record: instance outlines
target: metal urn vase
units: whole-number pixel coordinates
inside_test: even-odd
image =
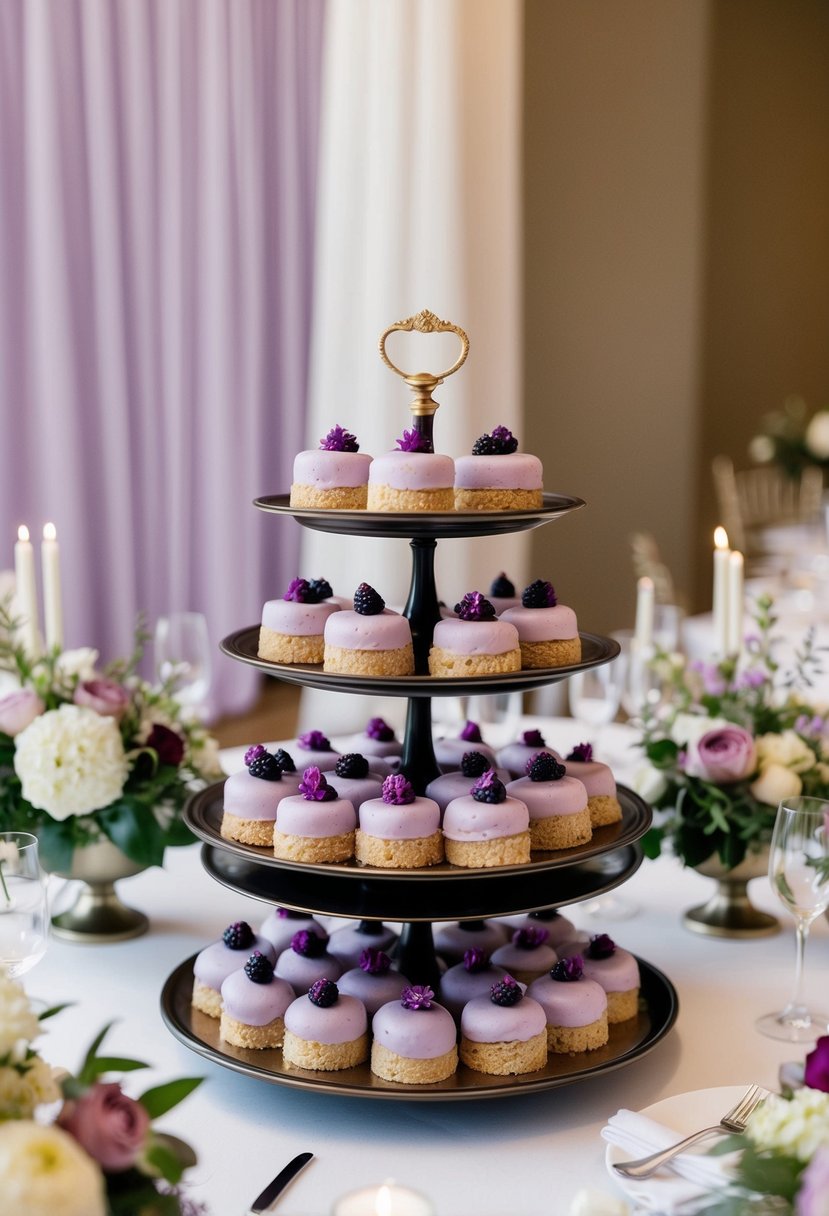
[[[149,920],[145,914],[122,903],[115,889],[115,881],[137,875],[146,867],[132,861],[107,838],[102,839],[75,849],[70,870],[59,872],[60,876],[83,883],[71,907],[51,918],[52,932],[58,937],[77,942],[96,943],[117,942],[142,935],[149,928]]]
[[[767,845],[755,852],[750,852],[735,868],[727,869],[716,855],[693,867],[700,874],[716,881],[716,889],[707,902],[691,909],[684,914],[683,922],[686,928],[698,933],[717,937],[746,939],[769,936],[779,931],[779,922],[774,916],[756,909],[750,901],[747,888],[749,880],[768,874],[769,850]]]

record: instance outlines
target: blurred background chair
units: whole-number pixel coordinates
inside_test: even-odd
[[[730,457],[719,455],[712,460],[712,472],[720,520],[728,535],[730,545],[743,552],[748,560],[755,559],[770,551],[763,534],[769,529],[797,525],[816,525],[819,521],[823,488],[822,471],[815,467],[806,467],[799,477],[790,477],[777,468],[765,466],[736,472]]]

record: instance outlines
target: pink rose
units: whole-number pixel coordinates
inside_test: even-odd
[[[116,1172],[126,1170],[134,1164],[145,1142],[150,1124],[149,1114],[139,1103],[124,1094],[117,1083],[96,1083],[78,1099],[65,1102],[57,1121],[106,1172]]]
[[[684,768],[688,775],[714,783],[727,784],[743,780],[752,774],[756,767],[756,751],[753,736],[747,731],[737,725],[715,729],[706,733],[694,744],[689,746]]]
[[[829,1093],[829,1036],[823,1036],[818,1039],[814,1048],[806,1057],[804,1071],[804,1082],[806,1086],[815,1090]]]
[[[33,690],[25,689],[17,692],[11,693],[0,699],[0,731],[10,736],[15,736],[28,726],[33,720],[44,712],[45,706],[42,700]]]
[[[125,715],[130,703],[129,692],[121,685],[105,677],[97,677],[80,682],[76,687],[73,698],[76,705],[90,709],[102,716],[110,716],[119,721]]]

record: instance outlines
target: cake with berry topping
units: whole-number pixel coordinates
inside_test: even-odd
[[[507,510],[531,510],[543,506],[543,470],[541,462],[535,455],[517,452],[518,442],[506,426],[496,426],[490,433],[480,436],[474,443],[471,455],[459,457],[455,462],[454,502],[456,510],[498,511]]]
[[[261,743],[248,748],[245,754],[245,768],[229,776],[225,782],[223,792],[223,809],[220,834],[226,839],[257,846],[268,846],[272,844],[275,819],[279,802],[298,791],[299,780],[296,774],[283,770],[276,755],[270,752]]]
[[[313,863],[326,863],[346,861],[354,856],[354,841],[357,819],[353,802],[339,796],[336,788],[330,785],[317,766],[310,766],[304,771],[298,794],[285,798],[279,803],[273,834],[274,855],[279,859]]]
[[[414,674],[414,659],[411,631],[408,620],[403,616],[386,608],[383,598],[367,583],[361,583],[354,595],[354,610],[335,613],[327,619],[324,637],[324,671],[351,675],[372,676],[401,676]]]
[[[517,914],[494,918],[497,924],[511,933],[518,929],[540,925],[548,930],[548,942],[558,953],[558,948],[566,943],[570,943],[577,939],[579,934],[572,921],[553,908],[536,910],[528,914]],[[585,934],[585,942],[589,936]]]
[[[559,960],[549,974],[532,981],[527,993],[542,1006],[546,1014],[548,1051],[558,1054],[572,1054],[600,1048],[608,1042],[607,998],[600,985],[584,976],[582,957],[577,954]]]
[[[582,743],[575,746],[567,755],[564,760],[567,775],[579,779],[586,788],[592,827],[596,828],[618,822],[622,819],[622,810],[618,797],[615,779],[609,766],[594,759],[591,743]]]
[[[393,728],[381,717],[373,717],[368,722],[363,736],[360,737],[359,746],[361,753],[371,758],[372,764],[376,760],[383,760],[388,764],[390,772],[399,762],[403,748],[401,741],[397,737]]]
[[[455,606],[456,618],[443,618],[436,623],[428,658],[429,672],[432,676],[461,677],[496,674],[521,670],[521,660],[518,633],[514,625],[496,617],[492,604],[479,592],[470,592]]]
[[[276,977],[273,964],[261,951],[254,950],[242,968],[231,973],[222,983],[221,994],[220,1039],[239,1047],[257,1049],[272,1049],[282,1047],[284,1035],[284,1013],[296,995],[293,988],[286,980]]]
[[[512,582],[502,571],[492,582],[487,597],[493,605],[498,615],[509,608],[518,606],[521,601]]]
[[[314,765],[323,770],[333,767],[341,753],[332,747],[330,740],[321,730],[313,729],[298,736],[292,745],[293,750],[299,763],[298,767],[302,772],[306,768]]]
[[[258,643],[258,658],[285,664],[320,664],[323,660],[323,633],[325,622],[330,615],[341,610],[339,604],[330,599],[323,599],[314,583],[322,581],[294,578],[283,597],[266,602],[263,608]]]
[[[400,1000],[386,1003],[374,1015],[372,1028],[371,1071],[385,1080],[410,1084],[428,1084],[444,1080],[456,1071],[458,1059],[455,1022],[450,1013],[435,1000],[433,990],[427,986],[412,985],[403,989]]]
[[[321,923],[306,913],[277,906],[272,909],[260,927],[259,932],[273,947],[277,955],[289,947],[296,932],[303,930],[313,932],[323,938],[327,937],[327,932]]]
[[[466,1004],[461,1015],[460,1060],[475,1071],[495,1075],[516,1075],[534,1072],[544,1067],[548,1056],[546,1015],[541,1005],[524,991],[514,977],[508,975],[494,983],[488,994],[475,997]]]
[[[492,963],[490,953],[477,947],[471,947],[464,952],[463,960],[447,969],[440,978],[439,984],[441,1001],[458,1023],[464,1006],[467,1002],[477,997],[488,996],[494,984],[506,976],[506,971]]]
[[[475,780],[492,767],[491,761],[480,751],[471,751],[464,754],[459,770],[444,773],[430,782],[425,789],[426,796],[435,799],[443,813],[450,801],[470,792]],[[496,776],[505,784],[511,779],[506,769],[494,769]]]
[[[535,979],[550,971],[557,961],[557,952],[549,945],[547,928],[539,924],[515,930],[508,942],[493,952],[492,961],[495,965],[502,967],[518,980],[525,984],[529,984]]]
[[[444,859],[443,838],[440,829],[440,808],[433,799],[416,796],[410,782],[401,775],[391,775],[383,781],[381,798],[364,802],[359,809],[359,826],[356,834],[355,853],[357,861],[363,864],[382,868],[413,869],[435,865]]]
[[[344,969],[356,967],[362,954],[369,948],[382,951],[390,950],[397,941],[399,934],[379,920],[364,919],[355,924],[348,924],[334,930],[329,937],[328,948],[329,952],[340,961]]]
[[[359,444],[354,435],[336,424],[320,441],[319,448],[302,451],[295,456],[289,505],[304,508],[345,510],[366,508],[367,486],[372,457],[359,451]]]
[[[502,866],[530,862],[529,812],[525,804],[517,798],[508,796],[504,785],[490,768],[473,784],[471,792],[451,801],[444,812],[443,829],[447,860],[456,865],[469,868]]]
[[[324,775],[334,783],[341,797],[349,799],[357,811],[363,802],[381,796],[383,780],[386,774],[370,770],[368,759],[357,753],[347,753],[340,756],[333,767],[323,769]]]
[[[530,761],[526,776],[510,782],[506,789],[510,795],[523,801],[529,809],[532,849],[548,851],[572,848],[589,842],[593,836],[586,788],[577,779],[566,775],[565,767],[548,752],[541,752]]]
[[[471,949],[480,949],[489,955],[508,940],[509,934],[508,930],[494,919],[490,920],[475,919],[461,922],[444,922],[435,925],[433,931],[435,951],[440,958],[453,965],[462,962],[466,952]]]
[[[365,1007],[358,998],[340,992],[337,984],[331,978],[321,978],[310,985],[307,994],[296,998],[285,1012],[284,1062],[301,1068],[319,1071],[331,1071],[351,1068],[368,1059],[369,1051],[368,1020]]]
[[[279,954],[275,963],[275,973],[281,978],[287,980],[298,993],[306,991],[316,980],[326,977],[337,979],[341,974],[343,969],[340,963],[327,951],[328,937],[306,930],[300,930],[292,937],[290,946]]]
[[[579,663],[581,659],[581,646],[576,615],[572,609],[559,603],[553,586],[547,581],[537,580],[523,590],[520,606],[506,610],[499,619],[514,625],[519,636],[522,667],[531,669],[567,666]]]
[[[402,438],[397,440],[397,449],[377,457],[369,469],[367,505],[369,511],[381,513],[394,512],[446,512],[454,510],[454,462],[450,456],[433,453],[431,440],[417,430],[404,430]]]
[[[467,719],[457,738],[440,738],[434,741],[434,750],[435,758],[442,772],[458,770],[465,754],[472,751],[480,753],[489,760],[490,766],[494,767],[496,762],[495,751],[483,741],[479,725]]]
[[[273,963],[276,957],[274,949],[264,937],[255,935],[250,925],[244,921],[231,923],[224,931],[222,937],[199,952],[194,961],[194,981],[192,997],[192,1006],[213,1018],[219,1018],[221,1010],[221,986],[228,975],[242,967],[253,950],[258,950]]]
[[[518,740],[500,749],[497,753],[497,764],[508,770],[513,777],[520,777],[526,774],[528,765],[538,752],[548,748],[544,737],[539,729],[531,729],[523,732]]]
[[[370,1020],[381,1006],[391,1001],[399,1000],[404,988],[410,986],[410,981],[398,971],[393,970],[390,957],[381,949],[370,947],[361,952],[358,965],[345,972],[337,983],[341,992],[354,996],[363,1001]]]
[[[562,948],[566,952],[578,952],[582,958],[583,973],[586,978],[597,982],[605,992],[607,999],[607,1018],[610,1026],[637,1017],[640,983],[640,973],[636,958],[629,952],[617,946],[612,938],[605,933],[592,936],[587,944],[573,942]]]

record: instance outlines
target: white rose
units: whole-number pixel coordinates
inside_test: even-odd
[[[0,1193],[3,1197],[3,1211],[29,1216],[106,1216],[104,1178],[98,1167],[69,1134],[54,1126],[43,1126],[27,1121],[17,1121],[0,1125]]]
[[[128,774],[128,764],[116,719],[70,704],[63,704],[57,709],[41,715],[16,737],[14,765],[22,784],[23,797],[38,809],[44,810],[58,821],[75,814],[86,814],[107,806],[121,794]]]
[[[817,460],[829,459],[829,411],[823,410],[814,414],[807,427],[804,438],[805,446]]]
[[[99,650],[92,648],[86,647],[63,651],[58,657],[56,663],[56,671],[65,681],[77,676],[79,682],[94,678],[97,673],[96,666],[99,655]]]
[[[663,773],[650,764],[645,762],[637,766],[630,779],[630,785],[646,802],[651,803],[655,802],[665,793],[668,783]]]
[[[772,764],[783,766],[797,773],[806,771],[815,764],[815,754],[793,729],[777,733],[770,733],[759,736],[756,740],[758,763],[761,770]]]
[[[781,802],[799,795],[802,788],[802,782],[799,776],[794,771],[779,764],[773,763],[762,769],[759,776],[749,787],[752,795],[757,801],[776,807]]]
[[[619,1198],[593,1188],[581,1188],[574,1197],[569,1210],[569,1216],[628,1216],[630,1209],[626,1203]]]
[[[0,1058],[12,1054],[14,1059],[22,1058],[25,1053],[25,1048],[21,1049],[21,1044],[29,1044],[40,1034],[40,1024],[30,1005],[24,989],[21,984],[10,978],[0,967]]]

